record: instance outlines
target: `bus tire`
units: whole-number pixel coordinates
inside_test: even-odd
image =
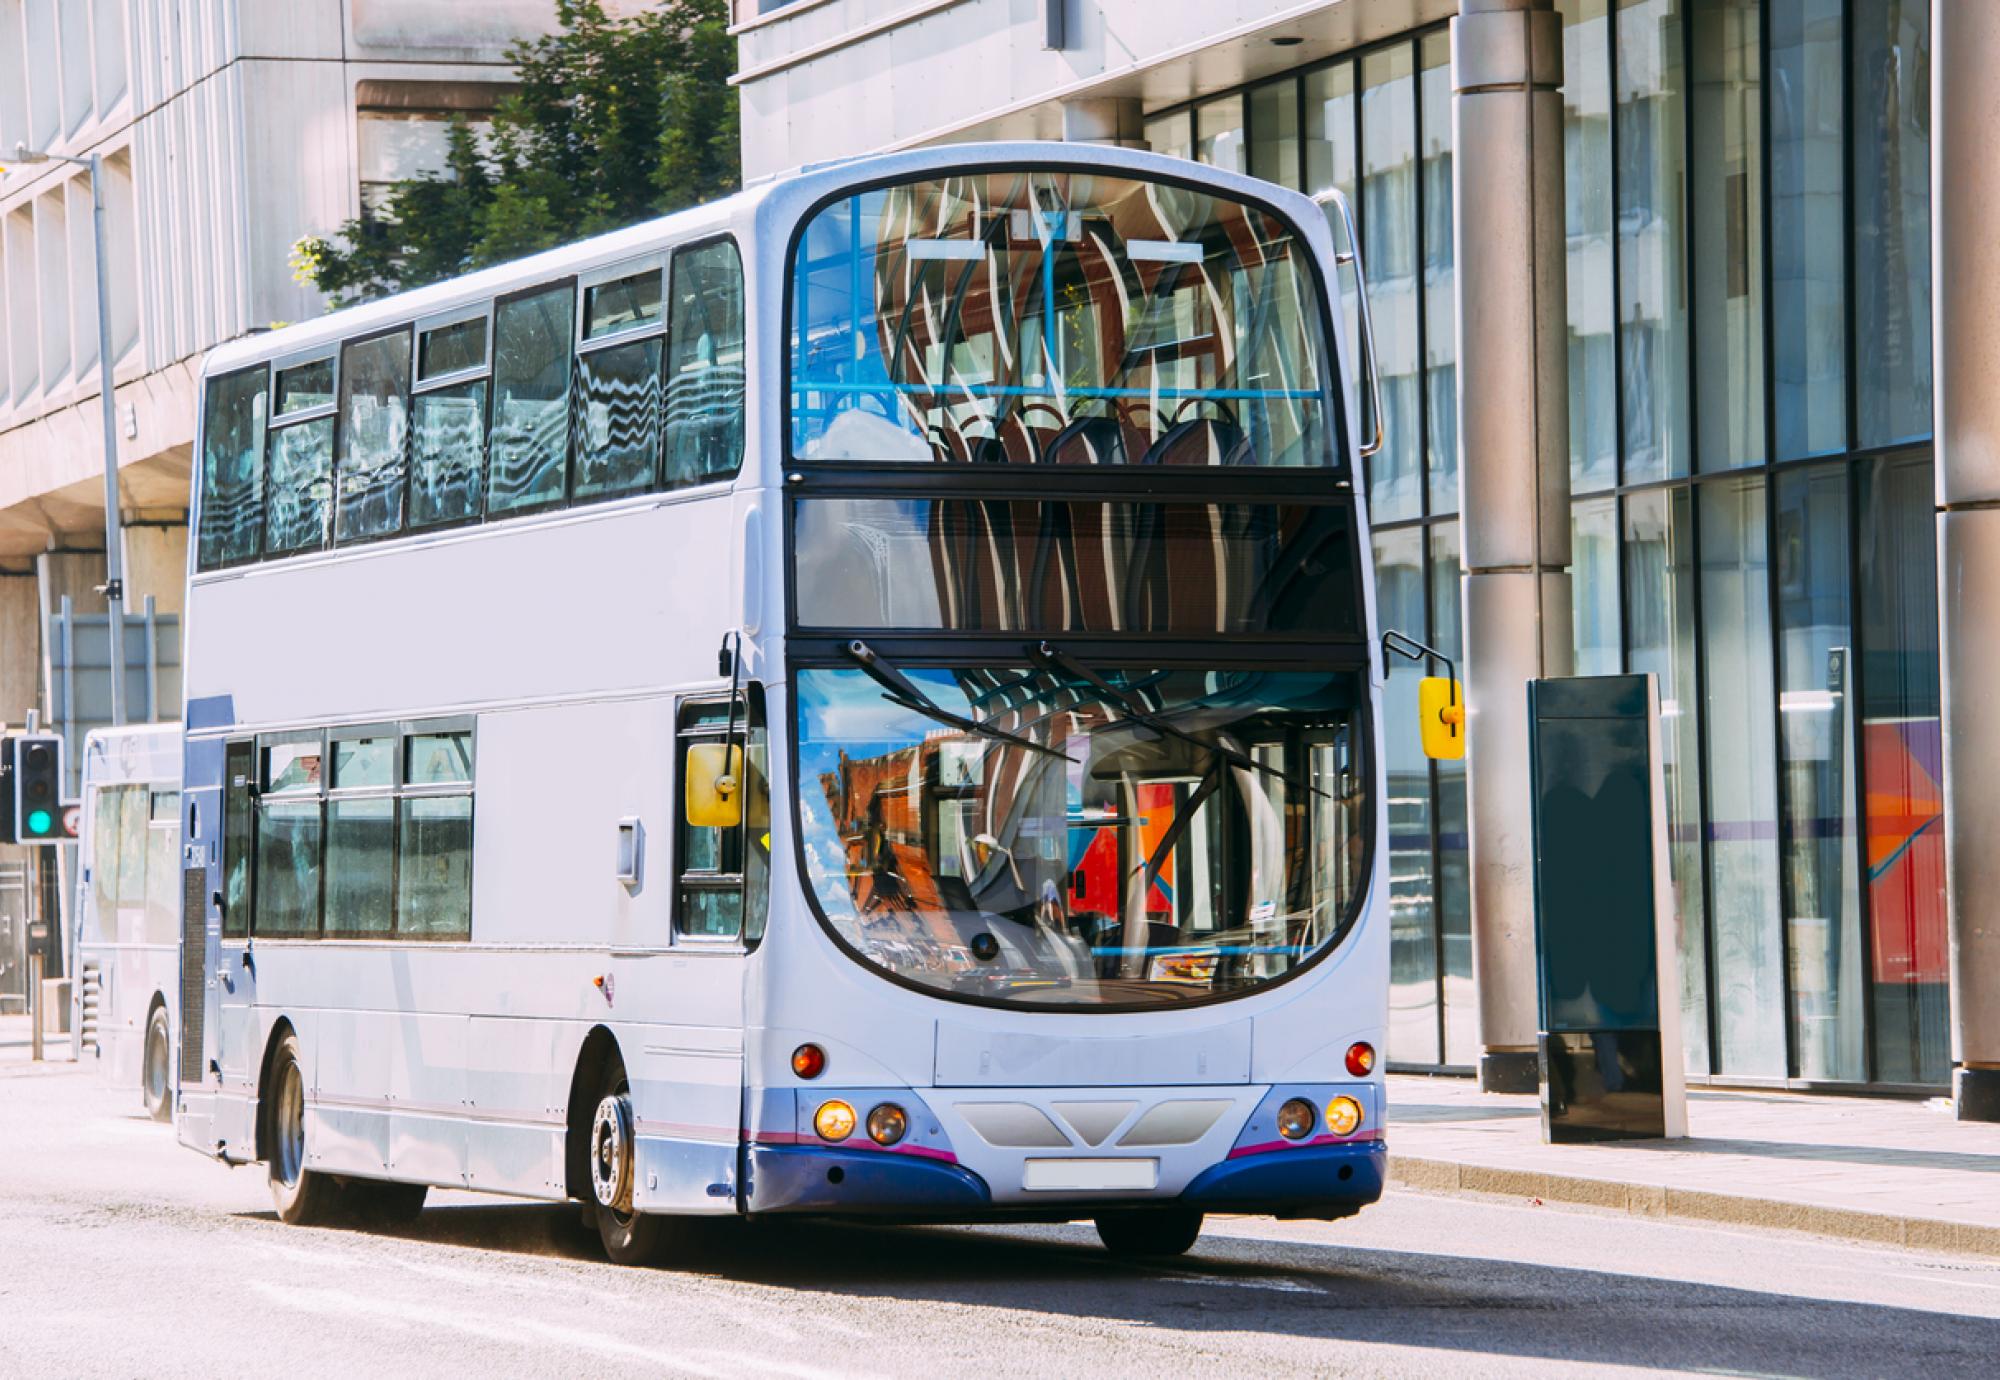
[[[269,1180],[278,1217],[287,1225],[322,1225],[340,1220],[344,1206],[341,1186],[329,1175],[307,1168],[304,1117],[304,1081],[296,1035],[287,1030],[273,1054],[269,1081],[261,1102],[265,1109]]]
[[[1148,1256],[1175,1256],[1183,1254],[1193,1246],[1202,1228],[1204,1215],[1199,1211],[1175,1205],[1106,1212],[1095,1217],[1095,1227],[1104,1246],[1114,1255],[1135,1257]]]
[[[142,1065],[142,1095],[147,1112],[156,1121],[171,1122],[173,1114],[173,1092],[169,1059],[171,1046],[166,1010],[163,1004],[156,1003],[150,1012]]]
[[[668,1225],[662,1217],[637,1212],[632,1208],[633,1186],[636,1175],[636,1148],[629,1085],[621,1060],[614,1057],[607,1061],[591,1125],[588,1158],[593,1199],[589,1203],[607,1258],[619,1265],[645,1265],[658,1257],[665,1243]]]

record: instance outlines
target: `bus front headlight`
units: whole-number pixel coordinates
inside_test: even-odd
[[[1331,1100],[1327,1109],[1327,1122],[1329,1130],[1340,1136],[1352,1135],[1359,1128],[1363,1120],[1363,1112],[1359,1103],[1350,1096],[1338,1096]]]
[[[817,1133],[824,1139],[831,1142],[843,1141],[851,1137],[856,1129],[857,1117],[853,1107],[847,1102],[835,1099],[822,1104],[815,1113],[814,1126]]]
[[[1301,1140],[1311,1134],[1317,1120],[1317,1114],[1312,1103],[1304,1099],[1293,1098],[1285,1102],[1278,1111],[1276,1120],[1279,1133],[1288,1140]]]
[[[904,1138],[908,1126],[907,1115],[901,1107],[892,1103],[882,1103],[872,1109],[867,1119],[866,1128],[870,1139],[884,1148],[895,1145]]]

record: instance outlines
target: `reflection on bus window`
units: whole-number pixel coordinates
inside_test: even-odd
[[[1008,170],[917,182],[862,193],[827,206],[809,223],[796,252],[791,281],[791,445],[799,460],[1293,467],[1335,465],[1319,292],[1307,245],[1273,214],[1214,194],[1136,179]]]
[[[573,320],[574,287],[567,285],[500,303],[495,314],[494,398],[487,507],[489,514],[528,509],[559,502],[565,494],[567,457],[567,423]]]
[[[347,345],[343,350],[340,374],[340,454],[337,467],[338,487],[335,539],[341,543],[394,534],[403,526],[409,415],[407,397],[410,383],[411,337],[407,329]]]
[[[1029,739],[1044,749],[962,733],[888,699],[859,669],[809,669],[798,672],[799,807],[810,890],[829,926],[851,948],[897,977],[959,996],[1046,1006],[1161,1004],[1241,992],[1291,972],[1344,934],[1361,894],[1369,807],[1359,746],[1367,715],[1367,686],[1362,672],[1092,670],[1115,694],[1059,666],[904,670],[941,708]]]
[[[797,622],[809,627],[995,631],[1015,629],[1192,634],[1314,633],[1347,638],[1359,635],[1358,571],[1350,508],[1345,505],[1191,504],[874,497],[809,499],[796,504]]]
[[[666,484],[670,487],[697,483],[734,474],[742,461],[745,398],[744,289],[741,262],[733,242],[721,241],[675,254],[671,276],[672,306],[667,367]]]
[[[260,365],[208,381],[203,416],[200,481],[201,496],[197,552],[199,568],[209,569],[255,559],[262,550],[263,508],[263,469],[266,411],[266,367]]]

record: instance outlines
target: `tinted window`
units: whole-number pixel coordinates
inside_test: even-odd
[[[592,287],[586,291],[584,333],[586,338],[593,338],[620,330],[659,321],[661,313],[661,273],[655,269],[641,274]]]
[[[672,487],[733,475],[740,465],[744,428],[745,353],[744,346],[744,297],[741,264],[733,243],[723,241],[676,254],[672,264],[672,303],[667,374],[666,481]]]
[[[332,515],[333,417],[324,417],[271,432],[265,533],[267,554],[276,555],[321,548],[325,543]]]
[[[340,446],[336,540],[343,542],[393,534],[402,528],[409,421],[410,334],[402,331],[345,346],[340,374]]]
[[[401,932],[429,936],[468,935],[471,898],[473,801],[469,794],[410,798],[403,801],[398,859],[398,904]]]
[[[554,503],[564,497],[567,459],[567,409],[570,377],[574,287],[566,285],[499,304],[495,313],[494,393],[488,511],[497,514]]]
[[[330,357],[276,371],[278,401],[277,414],[281,417],[330,405],[334,400],[333,362]]]
[[[146,901],[144,942],[159,945],[174,944],[178,935],[181,892],[179,802],[179,792],[152,792],[152,818],[147,830]]]
[[[1322,297],[1308,244],[1276,216],[1224,196],[1159,182],[1068,172],[995,171],[878,189],[830,203],[807,224],[790,269],[791,447],[800,460],[1294,467],[1339,465],[1337,439],[1328,421],[1328,352],[1322,336]]]
[[[395,799],[386,796],[329,801],[326,848],[326,929],[329,934],[369,935],[391,933],[395,922],[394,863]]]
[[[654,480],[660,443],[660,382],[661,340],[657,337],[583,354],[578,361],[579,404],[575,414],[575,496],[579,499],[604,497],[649,487]]]
[[[415,398],[409,502],[411,527],[425,527],[478,517],[481,504],[486,446],[486,405],[488,384],[482,380],[422,394]]]
[[[1350,512],[1345,505],[1202,504],[1000,501],[871,498],[811,500],[796,505],[797,621],[817,627],[1221,634],[1273,632],[1357,636],[1362,612]]]
[[[414,734],[408,739],[405,781],[413,786],[453,783],[470,783],[472,779],[472,735],[468,730],[444,733]]]
[[[224,788],[223,892],[223,936],[240,938],[247,933],[251,910],[251,866],[254,849],[255,823],[254,813],[255,755],[253,743],[246,741],[232,742],[227,746]]]
[[[266,417],[266,369],[262,365],[208,380],[203,422],[198,567],[208,569],[256,558],[262,546],[263,512],[263,463]]]
[[[420,346],[420,378],[428,379],[482,366],[485,362],[487,319],[482,316],[423,331]]]
[[[335,740],[333,751],[334,766],[332,786],[337,790],[391,786],[394,782],[396,739],[392,736]]]

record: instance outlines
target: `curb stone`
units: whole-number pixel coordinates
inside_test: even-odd
[[[1510,1169],[1391,1154],[1388,1181],[1402,1188],[1455,1195],[1530,1198],[1629,1213],[1637,1216],[1796,1231],[1878,1245],[2000,1258],[2000,1228],[1935,1219],[1817,1206],[1811,1204],[1525,1170]]]

